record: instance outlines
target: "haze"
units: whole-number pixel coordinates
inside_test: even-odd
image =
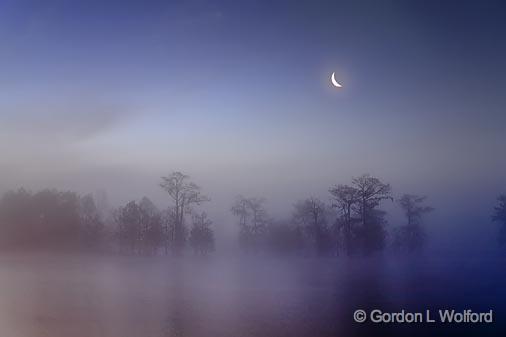
[[[274,0],[216,1],[192,0],[0,0],[0,321],[0,337],[140,337],[189,337],[482,336],[503,336],[506,329],[506,157],[503,150],[506,143],[506,5],[500,1],[363,0],[357,1]],[[493,323],[375,324],[366,315],[380,308],[384,313],[454,310],[460,312],[493,313]],[[343,87],[338,90],[329,82],[332,73]],[[366,322],[357,321],[356,310],[364,310]]]
[[[496,38],[505,32],[505,24],[497,3],[464,3],[456,11],[451,4],[394,2],[358,4],[308,1],[289,6],[287,2],[219,2],[95,1],[4,1],[0,2],[0,192],[23,186],[33,191],[48,187],[75,190],[84,193],[106,190],[113,206],[147,195],[162,207],[166,205],[165,196],[158,186],[160,177],[175,169],[189,174],[213,198],[207,209],[224,229],[235,228],[228,213],[233,198],[240,193],[265,197],[274,216],[289,213],[294,202],[311,194],[326,199],[328,187],[364,173],[371,173],[392,184],[397,195],[406,192],[428,195],[441,221],[465,218],[470,229],[490,223],[490,211],[496,196],[506,188],[504,145],[506,141],[504,103],[506,46]],[[333,91],[327,78],[334,70],[345,89]]]

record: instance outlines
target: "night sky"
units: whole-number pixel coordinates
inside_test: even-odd
[[[46,1],[0,0],[0,178],[0,191],[23,186],[33,189],[52,187],[90,192],[105,188],[115,203],[148,194],[156,200],[163,200],[157,185],[159,177],[173,170],[187,171],[217,202],[218,207],[225,207],[236,194],[264,195],[279,209],[290,207],[295,200],[313,194],[327,199],[327,187],[367,172],[393,184],[395,194],[406,192],[426,194],[435,202],[459,209],[478,204],[476,211],[488,210],[497,194],[505,190],[506,98],[506,7],[498,1],[72,1]],[[333,71],[344,88],[337,90],[330,85],[329,77]]]

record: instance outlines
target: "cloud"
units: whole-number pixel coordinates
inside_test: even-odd
[[[91,98],[72,98],[57,102],[36,102],[12,104],[0,107],[0,130],[5,138],[23,143],[25,141],[29,142],[38,141],[46,143],[70,143],[77,142],[91,138],[110,129],[126,120],[131,115],[129,109],[122,104],[109,103]]]

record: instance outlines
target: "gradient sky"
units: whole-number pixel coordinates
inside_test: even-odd
[[[0,0],[0,191],[25,185],[32,190],[49,186],[88,192],[106,188],[114,202],[123,202],[147,194],[161,203],[164,199],[157,186],[160,176],[177,169],[188,173],[224,208],[236,194],[265,195],[275,207],[285,210],[297,199],[309,195],[326,196],[329,185],[348,182],[354,176],[368,172],[392,183],[396,194],[405,192],[427,194],[437,203],[446,202],[456,209],[479,204],[480,209],[490,209],[497,192],[506,190],[504,145],[506,141],[506,33],[505,6],[498,1],[78,1],[44,1]],[[345,88],[337,91],[330,86],[329,77],[334,70]]]

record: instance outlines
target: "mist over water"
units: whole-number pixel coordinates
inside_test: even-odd
[[[428,309],[485,310],[493,309],[498,320],[487,329],[498,331],[504,328],[504,304],[506,273],[495,265],[503,261],[494,260],[438,259],[323,259],[294,259],[248,258],[209,259],[190,258],[180,259],[51,255],[4,255],[0,260],[0,286],[3,290],[0,302],[0,334],[13,337],[50,336],[112,336],[231,336],[317,336],[410,335],[422,335],[446,329],[448,335],[475,335],[483,326],[382,325],[365,323],[361,325],[353,322],[352,313],[357,309],[424,311]]]
[[[295,1],[25,0],[0,0],[0,337],[236,337],[502,336],[506,335],[506,155],[506,95],[506,35],[505,4],[501,1],[355,1],[299,0]],[[357,310],[392,312],[423,312],[443,309],[494,313],[493,324],[380,324],[355,322],[353,313]],[[331,73],[343,86],[338,89],[330,84]]]

